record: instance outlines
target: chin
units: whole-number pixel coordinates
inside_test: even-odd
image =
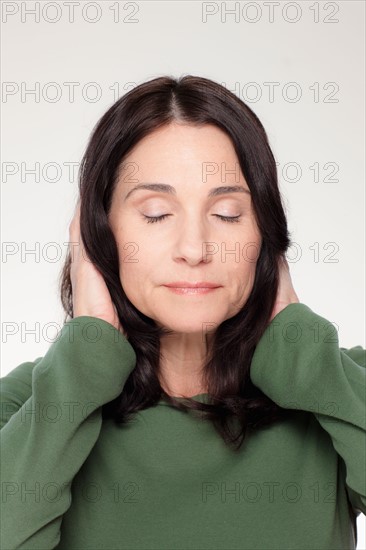
[[[216,312],[215,316],[202,312],[199,314],[192,311],[186,315],[181,311],[176,313],[176,315],[161,315],[153,317],[156,322],[164,327],[177,333],[201,334],[203,335],[209,333],[214,332],[225,319],[224,317],[219,317]]]

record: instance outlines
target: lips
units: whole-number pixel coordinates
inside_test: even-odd
[[[201,296],[212,293],[223,286],[213,282],[205,281],[199,282],[179,281],[164,284],[169,290],[173,293],[178,295],[195,297],[193,296]]]
[[[186,281],[176,281],[178,282],[173,282],[162,285],[172,288],[190,288],[194,289],[203,288],[217,288],[221,286],[219,284],[211,282],[196,282],[194,283]]]

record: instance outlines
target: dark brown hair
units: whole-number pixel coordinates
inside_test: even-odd
[[[79,189],[81,201],[80,231],[88,257],[103,276],[123,327],[136,353],[137,362],[127,381],[121,394],[102,408],[103,418],[112,418],[118,423],[127,423],[136,411],[155,405],[161,398],[174,407],[186,412],[198,411],[199,417],[210,420],[226,443],[238,450],[243,442],[248,430],[262,428],[286,417],[289,411],[280,407],[252,384],[249,374],[253,353],[268,324],[275,301],[279,279],[278,260],[285,253],[291,242],[278,184],[276,164],[265,130],[255,113],[233,93],[214,81],[197,76],[187,75],[179,78],[164,76],[140,84],[116,101],[101,118],[94,128],[82,160],[79,172]],[[238,158],[241,170],[250,189],[254,213],[263,240],[257,263],[253,287],[246,303],[238,313],[217,327],[203,371],[204,382],[208,389],[209,402],[200,402],[190,398],[178,400],[168,395],[161,387],[158,376],[161,336],[170,332],[139,311],[129,300],[123,290],[119,275],[119,260],[117,244],[107,219],[120,167],[126,155],[141,139],[159,128],[173,122],[194,125],[214,124],[230,137]],[[61,301],[66,314],[65,321],[73,317],[70,265],[71,258],[69,251],[60,276]],[[238,429],[232,430],[231,421],[236,421]]]

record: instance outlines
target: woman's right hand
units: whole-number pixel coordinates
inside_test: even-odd
[[[112,301],[109,291],[103,277],[96,268],[87,255],[80,234],[80,200],[79,198],[74,215],[69,227],[69,233],[71,245],[71,259],[70,276],[72,288],[73,308],[74,318],[80,316],[90,316],[99,318],[109,323],[127,337],[120,323],[115,306]]]

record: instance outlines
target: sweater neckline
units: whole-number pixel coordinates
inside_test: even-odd
[[[209,395],[208,393],[201,393],[191,396],[190,397],[190,398],[201,402],[207,402]],[[164,404],[168,405],[168,403],[162,399],[161,399],[157,402],[160,404]],[[183,397],[176,397],[175,395],[175,399],[176,399],[179,401],[184,401],[185,398]]]

